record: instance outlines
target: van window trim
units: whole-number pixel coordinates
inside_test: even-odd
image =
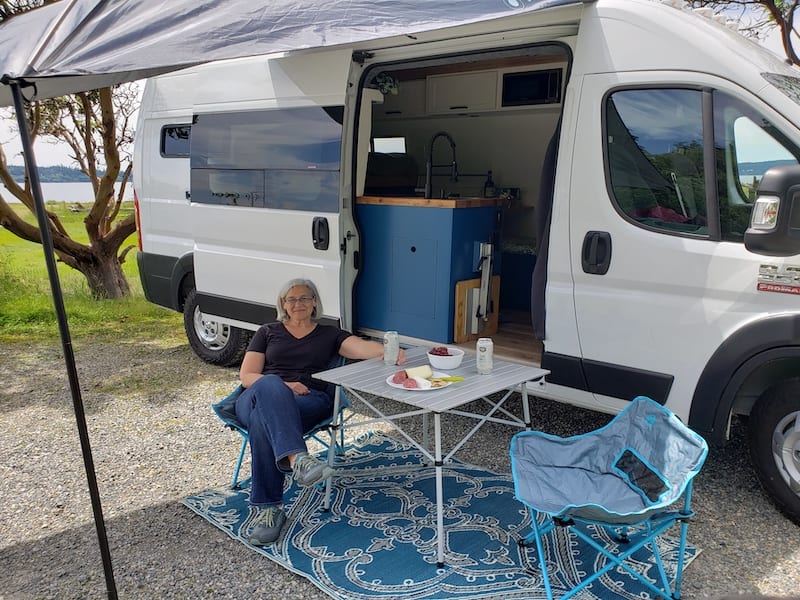
[[[614,210],[627,222],[638,228],[660,234],[701,241],[721,242],[721,234],[717,182],[711,175],[716,170],[714,150],[713,89],[707,86],[682,83],[639,83],[641,84],[618,85],[608,89],[603,95],[600,105],[601,115],[601,137],[604,175],[607,194]],[[611,171],[608,150],[607,104],[611,95],[623,91],[634,91],[637,90],[681,90],[696,91],[701,94],[702,127],[703,135],[703,159],[707,228],[707,233],[703,234],[667,230],[637,221],[622,210],[616,198],[611,181]]]
[[[190,158],[190,150],[185,154],[169,154],[165,152],[165,130],[169,128],[188,128],[190,132],[189,144],[191,140],[191,133],[192,123],[168,123],[161,126],[159,133],[159,153],[162,158]]]
[[[774,129],[769,135],[788,150],[800,148],[788,135],[780,123],[791,126],[791,122],[779,111],[759,97],[739,88],[729,89],[724,86],[718,87],[707,84],[672,82],[670,83],[641,83],[616,85],[606,91],[602,98],[601,118],[604,172],[607,192],[615,210],[625,220],[642,229],[665,235],[673,235],[688,239],[707,240],[717,242],[730,242],[723,233],[718,184],[716,177],[717,164],[716,147],[717,142],[715,104],[725,98],[729,98],[742,104],[756,115],[767,119]],[[708,231],[706,235],[700,235],[689,232],[678,232],[651,226],[637,221],[621,211],[611,187],[607,137],[606,107],[609,95],[622,91],[659,89],[682,90],[696,90],[701,93],[703,141],[704,180],[706,201]],[[745,195],[739,177],[734,181],[740,194]],[[800,152],[796,155],[792,153],[800,164]]]
[[[297,106],[276,106],[250,110],[236,109],[202,112],[193,114],[193,126],[201,128],[200,118],[222,119],[231,118],[238,118],[244,115],[272,115],[304,110],[322,111],[328,118],[339,126],[338,142],[339,150],[335,169],[325,168],[303,168],[297,165],[273,165],[261,164],[248,166],[234,163],[211,166],[194,166],[198,153],[202,153],[204,137],[200,131],[195,137],[196,146],[190,149],[190,189],[194,203],[210,206],[218,206],[242,208],[255,208],[259,210],[276,210],[337,215],[341,210],[340,190],[341,186],[344,136],[345,104],[306,104]],[[310,178],[334,174],[338,181],[335,193],[331,192],[337,199],[335,209],[332,202],[328,205],[319,203],[308,207],[292,203],[288,205],[274,205],[268,199],[268,182],[279,173],[292,174],[303,174]],[[232,174],[250,172],[262,176],[262,185],[258,193],[245,195],[244,202],[232,201],[212,202],[195,193],[198,189],[194,183],[202,178],[204,173],[209,174],[214,171]]]

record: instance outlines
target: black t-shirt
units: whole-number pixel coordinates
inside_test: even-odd
[[[266,359],[263,374],[276,374],[286,382],[298,381],[310,388],[324,391],[329,384],[312,378],[311,374],[331,368],[331,363],[338,354],[342,342],[353,334],[334,326],[317,324],[314,330],[302,338],[298,339],[291,335],[282,322],[265,324],[256,332],[248,347],[248,351],[265,353]]]

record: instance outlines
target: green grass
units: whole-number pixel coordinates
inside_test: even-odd
[[[90,337],[110,339],[123,337],[126,341],[161,339],[169,343],[185,341],[181,315],[148,302],[144,297],[139,278],[134,249],[128,253],[123,269],[131,288],[131,297],[120,300],[94,300],[82,274],[59,262],[57,269],[72,338]],[[59,335],[53,300],[42,246],[19,238],[0,226],[0,341],[38,341],[51,340]],[[48,202],[48,209],[56,212],[72,238],[85,243],[88,239],[82,222],[87,212],[70,212],[66,203]],[[23,218],[35,224],[37,219],[22,205],[12,205]],[[135,233],[122,246],[137,245]],[[134,209],[130,202],[123,210],[128,213]]]

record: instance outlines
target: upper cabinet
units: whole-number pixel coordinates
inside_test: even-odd
[[[400,83],[399,87],[398,94],[387,94],[384,96],[383,103],[376,108],[377,113],[386,117],[410,117],[421,116],[425,114],[425,101],[426,95],[425,80],[409,80]]]
[[[496,107],[497,97],[497,71],[484,71],[456,74],[428,76],[427,84],[426,112],[430,114],[453,113],[472,111],[492,110]]]
[[[430,74],[417,79],[403,80],[399,82],[397,93],[384,95],[383,103],[375,107],[375,116],[387,118],[402,118],[499,111],[498,112],[559,106],[562,100],[565,64],[559,63],[546,64],[439,74]]]

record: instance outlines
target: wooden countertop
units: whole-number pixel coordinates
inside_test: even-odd
[[[507,199],[501,198],[465,197],[439,199],[435,198],[427,199],[420,197],[375,196],[360,196],[356,198],[356,204],[362,204],[435,208],[455,209],[500,206],[507,204]]]

